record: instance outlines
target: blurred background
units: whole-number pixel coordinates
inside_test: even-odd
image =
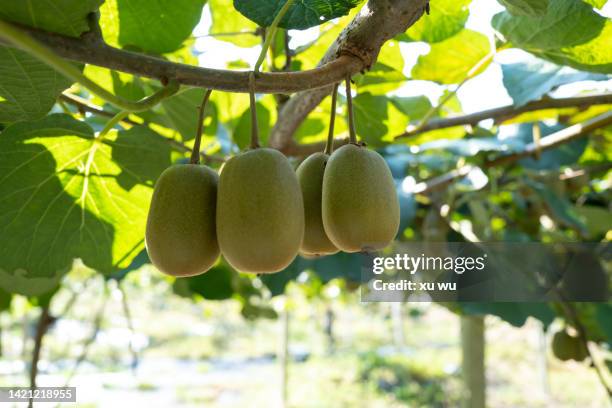
[[[171,281],[147,265],[131,273],[119,283],[112,281],[105,283],[100,276],[82,268],[73,271],[53,300],[50,314],[56,318],[50,325],[39,364],[38,384],[42,386],[76,386],[79,407],[130,406],[166,407],[170,406],[243,407],[280,406],[303,407],[459,407],[463,388],[461,376],[462,353],[459,318],[444,307],[430,303],[359,303],[359,292],[342,280],[336,279],[324,284],[314,275],[305,273],[288,286],[285,294],[265,302],[257,315],[246,315],[239,300],[205,301],[201,297],[187,298],[174,295]],[[595,372],[586,363],[558,361],[549,350],[550,332],[546,333],[540,321],[530,318],[519,329],[494,316],[485,318],[486,329],[486,380],[488,407],[605,407],[608,400]],[[40,311],[23,298],[13,299],[11,311],[2,313],[0,322],[2,351],[0,363],[0,386],[23,384],[30,364]],[[552,329],[561,328],[561,321],[553,321]]]

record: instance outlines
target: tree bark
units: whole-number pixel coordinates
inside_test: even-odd
[[[41,354],[44,338],[52,322],[52,318],[50,314],[50,305],[47,304],[41,307],[41,313],[38,321],[31,363],[30,372],[30,388],[34,388],[37,386],[38,364]],[[30,399],[28,406],[33,408],[33,401]]]
[[[281,408],[288,408],[288,382],[289,376],[288,372],[289,366],[289,344],[290,328],[289,323],[290,317],[287,302],[285,302],[284,309],[282,315],[282,331],[280,355],[281,373]]]
[[[318,66],[324,66],[340,56],[351,56],[361,62],[361,68],[357,71],[369,69],[376,60],[381,48],[385,42],[404,32],[420,18],[424,12],[427,0],[370,0],[349,25],[345,28],[320,61]],[[270,146],[280,150],[284,152],[291,149],[295,143],[292,138],[295,132],[308,115],[333,89],[333,82],[327,86],[301,92],[290,98],[284,105],[279,113],[277,121],[270,134]]]
[[[465,389],[465,394],[462,407],[466,408],[486,408],[486,388],[485,365],[485,334],[484,317],[480,316],[461,316],[461,342],[463,358],[462,365],[462,371]]]

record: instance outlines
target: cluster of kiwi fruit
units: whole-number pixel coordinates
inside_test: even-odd
[[[377,153],[353,141],[330,154],[315,153],[304,160],[295,171],[286,157],[276,149],[256,147],[230,158],[217,173],[208,167],[198,164],[177,164],[165,170],[156,183],[148,216],[145,242],[151,262],[161,271],[174,276],[193,276],[205,272],[214,265],[220,254],[239,272],[272,273],[285,269],[299,253],[307,257],[333,254],[339,251],[356,252],[383,248],[393,240],[399,227],[399,205],[392,175],[384,159]]]
[[[566,329],[562,329],[554,334],[552,341],[552,349],[554,356],[563,361],[573,360],[578,361],[584,361],[588,355],[588,353],[584,344],[579,337],[571,335]]]

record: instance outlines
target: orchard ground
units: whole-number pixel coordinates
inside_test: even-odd
[[[170,281],[147,266],[127,277],[122,284],[132,317],[134,332],[130,330],[122,307],[121,292],[113,281],[100,330],[70,384],[77,387],[78,407],[133,406],[164,407],[173,406],[242,407],[281,406],[281,346],[283,342],[283,319],[243,319],[238,301],[196,303],[173,295]],[[401,304],[394,314],[392,304],[360,304],[358,291],[347,294],[332,281],[322,288],[323,296],[307,297],[320,283],[292,283],[287,295],[273,299],[272,303],[281,315],[286,301],[289,308],[289,353],[287,394],[289,407],[458,407],[461,390],[459,321],[454,314],[437,304]],[[608,399],[594,372],[585,364],[572,362],[564,363],[552,357],[548,348],[550,334],[542,338],[540,322],[531,319],[520,330],[492,316],[487,316],[487,389],[490,407],[605,407]],[[103,293],[103,285],[98,275],[80,293],[71,311],[57,321],[44,343],[38,386],[64,385],[93,330],[93,321]],[[0,362],[0,386],[26,383],[27,369],[23,358],[24,326],[31,336],[36,325],[37,309],[27,310],[23,301],[16,301],[12,315],[1,314],[3,356]],[[57,314],[88,277],[90,272],[71,274],[52,305]],[[333,337],[335,344],[332,351],[325,330],[326,310],[334,311]],[[133,368],[134,356],[130,348],[138,355],[138,365]],[[31,350],[31,337],[24,344]]]

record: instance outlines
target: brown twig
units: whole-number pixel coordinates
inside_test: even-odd
[[[58,56],[78,62],[85,63],[148,78],[161,79],[175,79],[179,84],[210,89],[247,93],[249,72],[206,68],[173,62],[149,55],[115,48],[103,43],[92,42],[48,32],[21,25],[13,24],[53,51]],[[256,93],[290,93],[327,86],[341,80],[348,74],[358,73],[366,67],[360,58],[350,55],[342,55],[336,58],[330,59],[328,63],[311,70],[288,72],[261,73],[258,77]],[[4,39],[0,41],[1,45],[5,43]]]
[[[343,57],[350,56],[360,61],[361,68],[357,72],[347,69],[345,73],[353,75],[367,69],[375,62],[381,48],[387,41],[404,32],[422,16],[427,0],[398,1],[394,0],[369,0],[366,4],[337,38],[320,61],[319,68],[325,67],[331,62]],[[343,81],[343,77],[330,82],[326,85],[299,93],[291,97],[283,106],[279,113],[277,121],[271,131],[269,141],[270,146],[283,151],[294,143],[293,136],[301,124],[312,110],[316,108],[323,99],[332,92],[333,83]]]
[[[92,104],[87,100],[76,95],[68,94],[60,94],[59,99],[61,101],[66,102],[76,107],[80,113],[87,112],[91,113],[95,115],[107,117],[112,118],[117,114],[112,112],[103,110],[103,109]],[[133,125],[138,125],[139,123],[132,120],[128,118],[125,118],[120,121],[126,123]]]
[[[80,366],[86,359],[88,355],[90,347],[95,341],[101,328],[109,294],[109,288],[105,280],[101,302],[98,310],[94,318],[93,325],[94,326],[90,336],[83,345],[83,350],[77,359],[73,368],[66,380],[65,387],[68,387],[71,381],[76,374]]]
[[[34,342],[30,371],[30,388],[33,389],[38,385],[36,381],[38,373],[38,363],[40,359],[44,338],[54,320],[50,313],[50,304],[48,303],[41,307],[41,311],[37,326]],[[28,407],[33,407],[33,400],[30,398]]]
[[[607,112],[580,124],[574,125],[549,135],[540,139],[539,143],[531,143],[526,146],[524,150],[511,154],[499,157],[485,162],[483,167],[488,168],[510,164],[524,158],[532,155],[536,152],[550,149],[562,144],[567,143],[587,135],[592,131],[612,124],[612,112]],[[466,165],[439,176],[435,177],[420,183],[413,189],[413,193],[427,193],[445,187],[457,179],[465,176],[472,170],[476,168],[472,165]]]
[[[435,130],[464,125],[475,125],[481,121],[489,119],[495,119],[502,121],[519,115],[523,113],[547,109],[592,106],[597,105],[612,104],[612,93],[607,93],[603,94],[565,98],[545,99],[534,101],[522,106],[518,107],[511,105],[486,110],[466,115],[433,120],[421,127],[415,127],[393,138],[398,139],[414,136],[430,131]]]
[[[60,99],[76,106],[80,110],[100,116],[109,117],[113,118],[116,114],[102,109],[102,108],[93,105],[86,100],[75,95],[61,94]],[[193,150],[177,140],[159,135],[157,135],[171,145],[171,147],[177,151],[187,153]],[[204,152],[199,152],[203,160],[221,163],[225,162],[225,158],[217,156],[205,154]],[[128,118],[125,118],[120,121],[132,125],[144,125],[147,123],[139,123]]]
[[[212,89],[208,89],[205,93],[201,104],[198,110],[198,119],[194,145],[192,151],[190,160],[191,164],[199,164],[200,160],[201,153],[200,149],[203,126],[205,111],[208,101],[212,92]]]

